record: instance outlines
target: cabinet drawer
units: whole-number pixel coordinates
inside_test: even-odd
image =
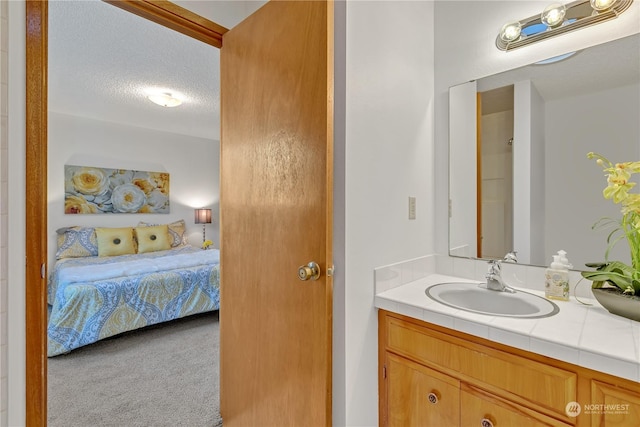
[[[387,353],[386,365],[387,369],[387,382],[388,420],[386,425],[390,427],[421,426],[459,426],[460,403],[459,398],[459,381],[393,354]]]
[[[481,385],[491,391],[503,394],[510,399],[534,405],[557,414],[566,420],[565,407],[568,402],[576,401],[576,391],[577,375],[573,372],[567,371],[505,352],[465,341],[459,338],[443,334],[387,315],[387,349],[401,355],[408,357],[466,381]]]
[[[462,384],[460,403],[460,409],[461,415],[460,426],[494,427],[507,426],[530,427],[547,426],[568,427],[572,424],[567,424],[550,417],[514,403],[505,400],[478,389],[475,389],[465,384]]]

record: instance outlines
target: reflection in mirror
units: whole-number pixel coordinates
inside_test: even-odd
[[[563,248],[576,269],[583,269],[585,263],[603,261],[608,231],[592,231],[593,224],[602,217],[620,218],[618,207],[601,196],[607,184],[601,168],[585,156],[591,151],[600,153],[614,162],[640,160],[640,34],[635,35],[585,49],[556,62],[533,64],[450,88],[449,134],[450,138],[450,214],[449,233],[450,255],[477,258],[499,258],[512,249],[517,250],[520,263],[542,266],[550,264],[552,254]],[[628,262],[629,255],[626,243],[621,241],[608,258]]]

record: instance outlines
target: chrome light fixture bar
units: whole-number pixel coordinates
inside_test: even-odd
[[[504,51],[508,51],[575,30],[593,25],[613,19],[617,17],[631,6],[633,0],[578,0],[565,5],[559,4],[551,4],[540,14],[518,21],[508,23],[503,26],[496,39],[497,48]]]

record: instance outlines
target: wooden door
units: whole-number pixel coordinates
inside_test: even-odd
[[[267,4],[224,35],[221,53],[221,304],[221,412],[225,426],[318,426],[331,425],[332,279],[326,273],[331,264],[332,241],[333,41],[333,3],[323,1],[274,1]],[[318,262],[322,273],[318,280],[300,281],[297,268],[312,261]]]

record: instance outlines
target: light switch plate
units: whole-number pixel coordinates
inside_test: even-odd
[[[416,218],[416,198],[410,196],[409,199],[409,219],[411,220],[415,220]]]

